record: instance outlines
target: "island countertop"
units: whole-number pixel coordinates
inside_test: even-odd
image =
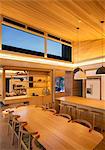
[[[66,96],[64,97],[60,97],[55,99],[58,101],[65,102],[74,104],[79,105],[90,107],[98,109],[103,110],[105,111],[105,100],[101,100],[91,99],[81,97],[75,96]]]

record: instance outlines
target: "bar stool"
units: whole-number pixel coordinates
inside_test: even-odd
[[[55,109],[55,103],[53,102],[51,103],[49,103],[49,109]]]
[[[59,103],[60,109],[59,113],[65,113],[66,114],[68,112],[67,107],[68,109],[68,105],[63,103],[61,103],[60,105]]]
[[[95,111],[92,111],[90,112],[92,116],[92,125],[94,130],[96,126],[98,128],[101,129],[101,133],[104,129],[103,125],[104,123],[104,113]]]
[[[43,110],[51,109],[55,109],[55,103],[53,102],[51,103],[44,104],[41,106]]]
[[[71,115],[67,114],[68,110],[68,104],[61,103],[60,105],[59,103],[60,109],[60,110],[58,114],[55,115],[60,116],[67,118],[68,119],[68,123],[69,122],[72,120]]]
[[[73,119],[77,118],[76,117],[76,106],[72,105],[67,105],[67,114],[71,114],[70,115],[72,118]]]
[[[13,111],[9,111],[8,114],[8,136],[9,134],[9,133],[10,128],[13,132],[13,117],[16,117],[13,115]]]
[[[88,118],[89,116],[88,109],[78,106],[77,107],[76,109],[77,113],[76,115],[78,116],[75,118],[79,119],[81,119],[90,120]]]

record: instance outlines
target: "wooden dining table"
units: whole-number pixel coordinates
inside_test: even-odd
[[[103,138],[102,134],[94,130],[93,129],[90,133],[88,128],[84,126],[77,123],[69,122],[68,123],[67,118],[62,118],[64,117],[54,115],[53,113],[48,111],[42,110],[42,108],[36,107],[34,105],[30,105],[28,106],[23,106],[16,109],[15,108],[14,114],[19,115],[20,115],[19,121],[25,121],[28,123],[25,127],[29,132],[33,132],[38,131],[40,135],[40,137],[38,140],[38,142],[46,148],[46,150],[91,150],[97,146],[101,141]]]

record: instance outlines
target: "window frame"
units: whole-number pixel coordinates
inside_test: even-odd
[[[8,51],[14,51],[22,53],[34,55],[38,55],[39,53],[39,56],[44,56],[45,51],[44,45],[45,41],[45,38],[43,36],[35,35],[37,34],[32,34],[32,33],[27,31],[23,29],[22,31],[22,29],[13,27],[8,25],[2,24],[3,25],[9,27],[13,29],[18,30],[31,35],[34,36],[40,37],[43,38],[44,42],[43,40],[43,49],[44,51],[42,52],[34,51],[30,49],[31,50],[23,48],[15,47],[8,45],[4,46],[8,48],[6,49],[3,48],[2,50],[8,50],[9,47],[11,49]],[[2,47],[5,45],[1,44],[1,48]]]
[[[65,92],[65,78],[62,76],[57,76],[59,77],[55,77],[55,90],[56,93],[60,93]],[[60,85],[61,85],[60,80],[63,79],[64,81],[63,88],[64,90],[63,91],[59,89],[58,91],[56,88],[60,88],[61,88]],[[57,86],[57,80],[59,80],[59,86],[58,87]]]
[[[62,45],[61,43],[54,41],[50,39],[47,39],[47,48],[48,52],[47,50],[47,55],[50,56],[50,55],[56,57],[60,58],[60,57],[62,57]],[[48,42],[51,42],[59,44],[60,48],[61,51],[61,56],[60,56],[60,55],[54,55],[53,53],[49,53],[50,50],[53,51],[55,51],[51,49],[49,50],[49,45],[48,47],[49,43]],[[57,48],[56,51],[60,52],[59,51]],[[50,44],[51,44],[52,43],[50,43]]]
[[[48,57],[47,54],[48,56],[47,44],[47,40],[51,40],[59,43],[62,44],[66,45],[71,47],[71,50],[72,48],[71,42],[69,45],[67,42],[62,42],[62,38],[57,37],[61,40],[57,40],[53,38],[48,36],[50,33],[45,33],[47,32],[43,31],[44,33],[44,35],[41,34],[36,32],[31,31],[27,29],[28,25],[27,24],[25,24],[25,28],[20,27],[16,25],[14,25],[10,23],[3,21],[3,17],[5,17],[1,15],[0,18],[1,16],[0,21],[0,50],[2,50],[2,24],[6,25],[7,26],[12,27],[16,29],[18,29],[25,32],[38,36],[45,38],[44,39],[44,53],[43,57],[48,58],[46,57],[51,58],[52,58],[65,61],[67,62],[69,60],[64,60],[63,58],[58,56],[59,57],[54,56],[56,57]],[[72,50],[71,51],[71,61],[68,62],[72,62]],[[17,22],[21,23],[22,22],[17,21]],[[12,19],[10,20],[14,20],[14,21],[16,20]],[[31,28],[32,26],[29,25]],[[33,28],[35,28],[34,26]],[[33,55],[35,55],[34,53]],[[41,56],[40,54],[39,56]]]

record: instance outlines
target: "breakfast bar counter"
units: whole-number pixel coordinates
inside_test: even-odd
[[[63,103],[67,103],[72,104],[77,106],[77,105],[90,108],[91,109],[96,109],[101,111],[105,111],[105,100],[101,100],[89,99],[81,97],[73,96],[65,96],[67,97],[62,97],[56,98],[56,102],[57,100],[60,104],[60,102]]]

